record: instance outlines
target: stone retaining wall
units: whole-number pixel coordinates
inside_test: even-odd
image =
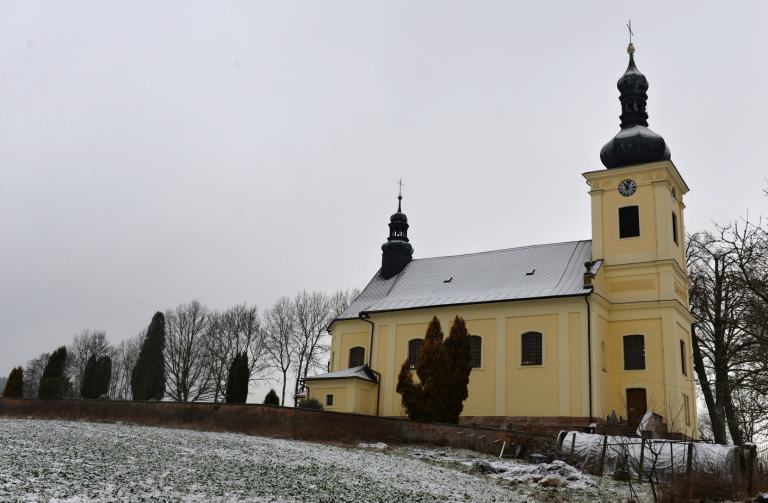
[[[99,422],[119,422],[142,425],[237,433],[311,441],[325,441],[349,443],[366,442],[405,443],[417,443],[467,448],[481,452],[499,454],[504,443],[508,454],[512,445],[520,458],[535,452],[542,452],[547,441],[557,436],[503,430],[476,426],[433,423],[420,423],[403,419],[255,404],[226,404],[143,401],[69,400],[48,400],[17,398],[0,398],[0,416],[24,418],[76,420]]]

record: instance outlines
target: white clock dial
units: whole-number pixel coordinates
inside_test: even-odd
[[[635,182],[630,179],[626,179],[620,183],[618,187],[619,193],[623,196],[628,197],[632,195],[636,192],[637,186]]]

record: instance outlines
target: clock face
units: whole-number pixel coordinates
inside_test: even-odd
[[[618,189],[621,195],[625,197],[628,197],[632,195],[636,192],[637,186],[635,182],[631,178],[623,181],[619,184]]]

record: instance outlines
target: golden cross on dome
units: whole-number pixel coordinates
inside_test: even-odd
[[[402,178],[399,178],[401,179],[397,182],[399,186],[399,196],[403,195],[402,194],[402,187],[405,185],[402,182]]]
[[[631,26],[631,21],[630,19],[627,25],[629,31],[630,41],[630,45],[632,45],[632,38],[633,34]]]

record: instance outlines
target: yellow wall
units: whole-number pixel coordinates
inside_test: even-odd
[[[325,410],[341,412],[354,412],[354,410],[349,410],[347,397],[348,393],[348,387],[344,381],[341,381],[341,387],[339,381],[324,383],[320,381],[308,382],[308,398],[315,398],[324,406]],[[334,401],[333,406],[326,406],[326,396],[330,394],[334,395]]]
[[[525,316],[506,319],[507,331],[506,354],[507,385],[506,416],[559,416],[558,386],[559,364],[558,344],[559,339],[557,314],[544,316]],[[543,336],[543,357],[541,366],[521,366],[521,335],[529,331],[541,332]]]
[[[344,409],[361,412],[389,416],[402,414],[400,397],[395,391],[397,375],[408,354],[408,341],[415,338],[423,339],[430,319],[437,315],[447,338],[452,320],[458,315],[464,318],[470,333],[482,337],[482,365],[470,373],[469,396],[464,405],[464,416],[590,416],[605,417],[613,410],[626,417],[625,398],[626,388],[647,388],[650,410],[655,410],[667,421],[681,416],[682,394],[687,394],[695,408],[692,361],[688,360],[686,376],[681,373],[679,340],[684,340],[690,356],[690,325],[693,320],[688,309],[686,292],[689,282],[683,254],[683,197],[688,189],[671,161],[584,174],[591,186],[593,258],[605,261],[593,282],[594,289],[587,301],[582,297],[477,304],[369,314],[374,327],[372,370],[382,373],[379,386],[360,380],[308,383],[314,395],[334,386],[344,392]],[[366,347],[366,363],[370,344],[371,324],[358,320],[342,320],[332,324],[332,371],[348,369],[349,349],[356,346]],[[624,371],[622,336],[637,334],[645,336],[646,370]],[[543,365],[537,368],[520,365],[521,335],[529,330],[544,334]],[[640,206],[641,237],[618,239],[618,208],[629,205]],[[618,183],[630,177],[639,187],[632,197],[623,197],[617,192]],[[671,211],[678,215],[678,244],[673,243]],[[697,427],[694,407],[691,423],[689,430]],[[591,326],[591,347],[587,329]],[[336,410],[342,407],[338,397]]]

